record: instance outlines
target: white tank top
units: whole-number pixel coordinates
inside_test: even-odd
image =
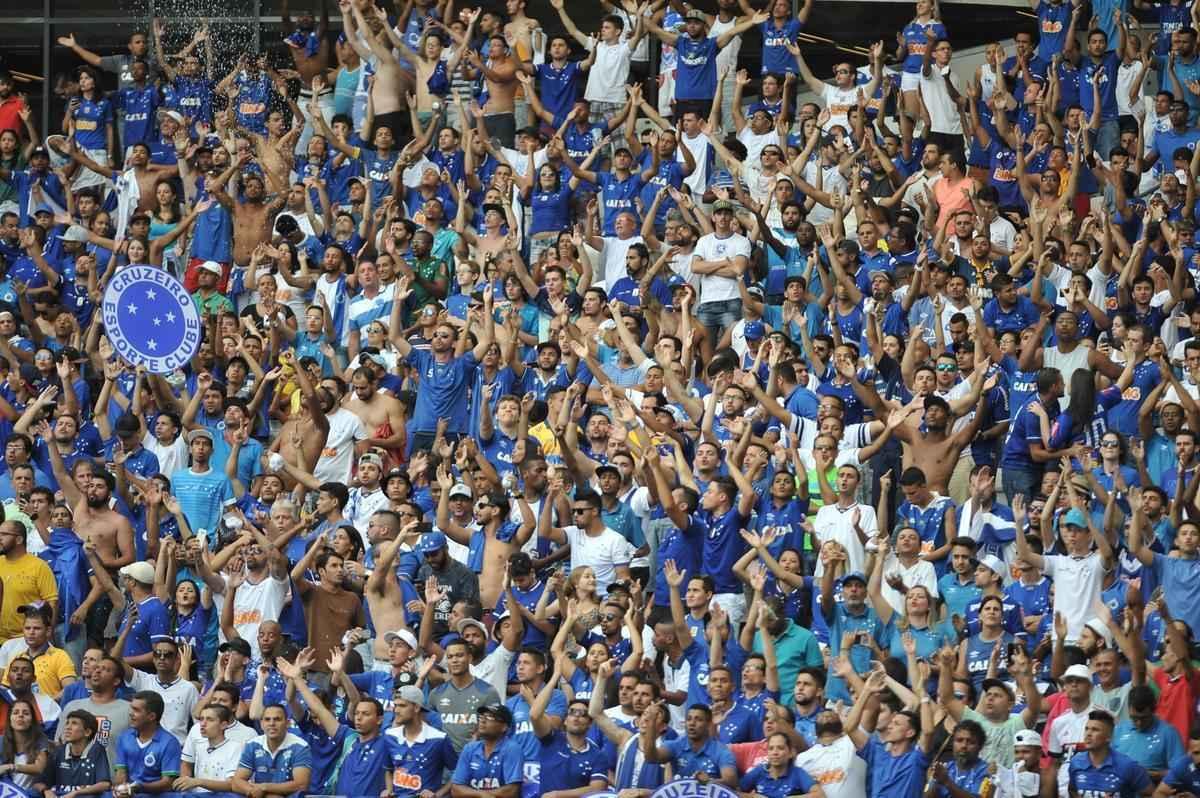
[[[742,41],[741,34],[732,38],[729,44],[719,52],[716,60],[718,74],[726,67],[735,68]],[[714,21],[709,30],[708,37],[715,38],[736,26],[738,20],[737,16],[724,23],[719,16],[714,16]]]
[[[1044,367],[1059,369],[1064,382],[1064,395],[1062,399],[1062,406],[1066,407],[1070,400],[1070,388],[1072,375],[1078,370],[1088,370],[1089,349],[1080,342],[1072,353],[1066,354],[1060,352],[1056,346],[1044,348]]]
[[[986,104],[993,94],[996,86],[996,75],[993,68],[990,64],[984,63],[981,67],[980,76],[981,96],[980,101],[981,105]]]

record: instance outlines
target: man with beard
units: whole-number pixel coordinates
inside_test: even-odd
[[[20,636],[22,632],[24,619],[18,608],[44,601],[53,609],[58,600],[57,582],[48,564],[44,560],[27,552],[28,527],[19,520],[5,520],[0,526],[0,578],[3,584],[3,604],[0,610],[0,631],[6,640]]]
[[[409,686],[398,689],[394,702],[394,724],[385,731],[389,743],[390,763],[385,766],[388,772],[387,782],[398,788],[394,795],[407,797],[426,795],[443,784],[443,772],[456,763],[458,754],[448,733],[425,722],[423,713],[431,711],[420,688]]]
[[[567,798],[583,791],[587,794],[603,790],[608,783],[608,756],[598,740],[589,735],[591,720],[588,714],[588,701],[576,698],[570,702],[563,728],[540,739],[541,794],[547,798]],[[541,715],[557,691],[548,683],[533,701],[533,710]]]
[[[437,712],[456,752],[460,752],[474,734],[477,726],[477,712],[479,708],[500,703],[500,698],[494,686],[473,674],[473,663],[482,659],[486,636],[481,623],[472,619],[464,619],[459,625],[460,634],[468,630],[474,642],[468,642],[465,636],[452,639],[445,647],[445,662],[448,680],[429,692],[429,706]],[[513,639],[510,626],[508,637],[496,651],[504,650],[507,645],[519,646],[519,638]],[[404,714],[397,708],[397,719]],[[503,678],[506,679],[507,669],[505,664]]]
[[[444,437],[456,440],[466,433],[468,388],[473,381],[478,364],[494,340],[493,294],[491,284],[484,289],[484,305],[481,316],[472,315],[473,323],[463,328],[465,354],[456,355],[457,330],[448,323],[439,323],[433,333],[430,352],[415,350],[399,329],[391,330],[391,340],[407,364],[419,371],[422,388],[418,393],[412,421],[408,428],[410,453],[428,447],[434,441],[438,419],[450,420]],[[470,326],[483,327],[474,348],[465,348]]]
[[[116,478],[106,470],[94,470],[86,485],[86,493],[76,507],[74,512],[75,530],[83,540],[92,540],[96,545],[98,557],[111,572],[134,561],[135,553],[133,528],[127,517],[112,508],[112,499],[116,484]],[[63,488],[69,494],[74,491],[68,487]],[[52,456],[58,465],[62,459]]]
[[[344,588],[346,577],[341,556],[326,548],[323,539],[313,542],[307,554],[291,571],[292,584],[304,604],[308,630],[307,643],[315,652],[314,672],[328,672],[326,663],[331,652],[340,645],[347,630],[366,627],[366,617],[359,595]],[[320,580],[314,583],[304,577],[311,564]]]
[[[221,180],[231,172],[226,171],[207,187],[209,194],[231,213],[233,225],[233,263],[243,268],[248,268],[254,252],[260,244],[269,243],[274,224],[274,217],[286,200],[286,192],[279,195],[268,203],[264,180],[259,174],[245,172],[240,179],[240,191],[233,197],[225,188],[228,178]],[[238,166],[243,169],[250,159],[250,151],[245,151],[238,157]],[[220,289],[224,291],[228,272],[221,280]]]
[[[289,592],[289,586],[286,559],[264,536],[247,532],[240,540],[226,549],[239,547],[245,562],[245,572],[227,577],[225,602],[222,608],[221,627],[228,640],[240,638],[250,643],[252,656],[257,660],[265,656],[260,647],[259,631],[264,622],[274,623],[280,617]]]
[[[809,773],[813,779],[822,785],[826,798],[857,798],[866,794],[865,790],[866,764],[857,754],[854,744],[844,731],[841,718],[836,711],[821,709],[817,714],[814,726],[815,739],[806,750],[796,757],[795,763]]]
[[[952,760],[947,764],[940,761],[934,763],[931,776],[934,787],[925,793],[932,798],[957,798],[963,794],[974,795],[980,793],[983,780],[989,776],[989,764],[979,757],[985,738],[983,730],[978,723],[965,719],[957,724],[952,736]]]
[[[373,368],[363,365],[356,369],[352,377],[353,393],[343,401],[344,407],[358,416],[369,435],[364,444],[368,448],[381,448],[388,451],[387,465],[399,464],[403,452],[406,437],[403,404],[395,397],[379,392],[377,376]]]
[[[416,548],[424,555],[424,561],[417,572],[417,583],[425,584],[426,595],[437,595],[440,599],[427,605],[432,606],[433,616],[434,636],[439,639],[447,633],[451,607],[460,601],[467,600],[479,602],[479,577],[469,568],[449,556],[447,538],[442,532],[430,532],[423,537]],[[513,568],[511,576],[520,584],[518,575]],[[537,603],[535,596],[533,605],[523,602],[531,608]],[[509,560],[515,564],[516,553]]]

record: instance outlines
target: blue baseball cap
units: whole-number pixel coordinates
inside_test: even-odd
[[[687,285],[687,281],[679,274],[672,274],[668,279],[667,284],[669,288],[673,289],[677,287],[682,287]]]
[[[866,585],[867,581],[865,575],[860,571],[854,571],[845,575],[842,579],[843,584],[851,580],[857,580]]]
[[[745,323],[743,332],[746,339],[751,340],[760,340],[765,334],[764,324],[758,320],[753,320]]]
[[[1065,514],[1062,520],[1063,525],[1077,526],[1087,528],[1087,519],[1083,512],[1077,508],[1073,508]]]
[[[437,551],[447,546],[447,539],[444,533],[438,531],[428,533],[422,537],[418,544],[418,550],[424,553],[428,553]]]

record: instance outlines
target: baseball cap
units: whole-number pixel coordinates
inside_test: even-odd
[[[747,293],[761,300],[764,299],[765,295],[762,286],[754,285],[747,288]]]
[[[1003,575],[1007,572],[1004,562],[994,554],[986,554],[978,559],[978,563],[988,568],[998,575]]]
[[[1087,527],[1087,519],[1083,512],[1077,508],[1073,508],[1067,512],[1062,521],[1063,524],[1072,526]]]
[[[496,704],[491,704],[480,707],[477,711],[477,716],[487,715],[508,725],[511,725],[513,719],[511,711],[504,705],[498,703]]]
[[[406,685],[397,689],[392,697],[415,705],[420,709],[424,711],[431,711],[425,702],[425,697],[422,690],[414,685]]]
[[[418,648],[417,640],[412,633],[406,629],[401,629],[386,632],[384,636],[385,642],[390,643],[394,640],[399,640],[407,645],[415,652]]]
[[[144,585],[153,585],[155,582],[155,567],[144,561],[138,561],[122,567],[119,572],[123,576],[128,577]]]
[[[733,211],[733,204],[728,200],[722,199],[718,199],[712,204],[712,212],[725,211]]]
[[[764,327],[761,321],[754,320],[746,322],[744,326],[744,337],[748,340],[758,340],[762,339],[765,333]]]
[[[418,544],[418,550],[424,553],[434,552],[447,547],[447,539],[444,533],[440,532],[430,532],[422,537]]]
[[[467,618],[460,619],[455,629],[460,636],[463,633],[464,629],[470,626],[476,627],[486,637],[488,633],[486,626],[480,621],[476,619],[467,617]]]
[[[68,227],[64,233],[58,235],[58,238],[65,242],[84,242],[88,241],[88,237],[87,230],[80,225],[72,225]]]
[[[878,269],[870,271],[869,276],[872,280],[877,276],[882,276],[894,285],[895,283],[895,278],[892,273],[884,269]]]
[[[1035,731],[1027,729],[1023,729],[1014,733],[1013,742],[1014,747],[1031,747],[1042,748],[1042,741],[1040,735]]]
[[[685,19],[688,20],[697,20],[707,24],[707,19],[704,13],[698,9],[692,9],[687,12]]]
[[[248,658],[252,656],[252,651],[248,642],[238,637],[237,639],[229,640],[219,646],[218,652],[223,653],[227,651],[232,651],[240,654]]]
[[[49,159],[50,157],[50,152],[45,146],[39,146],[30,151],[29,160],[33,160],[35,158],[41,157]]]
[[[854,571],[845,575],[842,580],[843,584],[851,580],[857,580],[865,585],[867,581],[864,575],[861,571]]]
[[[448,498],[454,498],[457,496],[465,497],[469,499],[473,498],[473,491],[467,484],[460,482],[457,483],[450,489]]]
[[[686,286],[688,283],[680,274],[672,274],[668,279],[667,283],[668,287],[672,289]]]
[[[1084,626],[1090,629],[1104,640],[1108,647],[1112,647],[1114,643],[1114,639],[1112,633],[1107,625],[1103,621],[1098,618],[1089,619]]]
[[[598,477],[602,473],[612,473],[619,476],[619,470],[616,466],[609,463],[599,464],[595,469],[595,473]]]
[[[372,464],[382,469],[383,465],[382,460],[379,455],[371,452],[367,452],[360,456],[358,460],[359,466],[366,464]]]
[[[1080,679],[1091,683],[1091,674],[1086,664],[1076,664],[1069,667],[1063,674],[1061,678],[1064,681],[1071,679]]]
[[[208,271],[219,276],[223,275],[223,270],[220,264],[212,260],[208,260],[199,265],[199,269]]]
[[[187,440],[189,444],[200,438],[206,438],[211,442],[215,439],[211,431],[205,428],[194,430],[188,433]]]
[[[52,613],[53,608],[48,602],[41,600],[37,600],[17,607],[17,613],[24,615],[34,614],[49,617]]]
[[[1008,695],[1010,699],[1015,701],[1015,693],[1009,685],[1001,679],[994,678],[984,679],[981,685],[983,692],[993,687],[1004,690]]]

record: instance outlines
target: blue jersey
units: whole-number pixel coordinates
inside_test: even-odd
[[[562,182],[557,191],[536,190],[531,193],[532,220],[529,235],[546,232],[559,232],[570,229],[572,191],[566,182]]]
[[[425,790],[436,792],[443,784],[443,771],[453,771],[458,759],[450,739],[444,732],[424,723],[416,740],[408,741],[403,728],[388,728],[386,735],[390,744],[389,748],[390,762],[389,769],[393,771],[392,792],[396,798],[417,798]]]
[[[107,150],[107,126],[112,124],[114,120],[112,103],[106,97],[95,100],[80,97],[79,104],[71,114],[75,125],[75,140],[80,148],[86,150]]]
[[[155,114],[158,104],[157,88],[152,84],[141,88],[134,86],[120,90],[117,94],[117,104],[121,112],[124,127],[122,144],[127,148],[132,144],[141,143],[150,144],[155,137]]]
[[[372,207],[378,207],[382,200],[391,194],[392,190],[390,178],[391,172],[398,159],[399,153],[394,150],[387,154],[380,154],[377,150],[362,146],[359,150],[358,162],[361,173],[368,181],[372,192]]]
[[[913,74],[920,72],[926,50],[931,44],[925,32],[931,28],[937,38],[946,38],[948,34],[945,25],[937,21],[919,22],[915,20],[905,26],[902,31],[905,51],[905,56],[902,66],[903,72]]]
[[[967,639],[966,658],[968,677],[977,693],[981,693],[983,681],[987,678],[991,655],[998,642],[1001,647],[1001,651],[997,665],[997,678],[1007,679],[1007,645],[1013,641],[1012,635],[1003,632],[999,639],[990,641],[985,640],[979,635],[973,635]]]
[[[781,777],[773,777],[765,764],[756,766],[740,779],[739,787],[741,791],[753,793],[770,798],[785,798],[792,795],[805,794],[811,791],[815,783],[811,776],[802,768],[790,763]]]
[[[1051,61],[1053,56],[1062,52],[1066,42],[1066,35],[1069,25],[1072,6],[1069,2],[1050,3],[1045,0],[1041,0],[1036,10],[1039,28],[1039,36],[1036,53],[1038,57],[1047,62]]]
[[[1100,86],[1101,122],[1114,121],[1118,118],[1117,92],[1117,76],[1121,58],[1111,50],[1103,54],[1098,63],[1085,54],[1080,71],[1081,85],[1088,88],[1080,92],[1080,106],[1084,109],[1085,117],[1090,118],[1093,112],[1095,97],[1091,88],[1094,83]],[[1115,44],[1115,39],[1110,39],[1110,46]],[[1111,18],[1107,22],[1112,25]]]
[[[1132,383],[1121,395],[1121,401],[1109,410],[1107,419],[1111,428],[1125,436],[1137,435],[1139,430],[1137,418],[1143,402],[1157,384],[1163,380],[1158,365],[1147,359],[1134,366]]]
[[[760,25],[762,36],[762,74],[772,73],[783,74],[798,74],[798,64],[786,46],[790,43],[796,43],[804,24],[796,18],[788,18],[780,25],[773,19],[769,19]]]
[[[1115,798],[1132,798],[1153,785],[1145,769],[1137,761],[1115,750],[1110,750],[1108,757],[1098,766],[1093,764],[1090,753],[1085,751],[1074,755],[1069,761],[1069,786],[1072,792],[1082,796],[1111,796]]]
[[[717,83],[716,59],[719,52],[715,38],[710,38],[703,34],[698,40],[684,33],[676,39],[677,65],[675,93],[677,100],[691,101],[700,100],[711,100],[715,92]]]
[[[536,66],[535,74],[538,79],[538,95],[546,111],[554,117],[553,125],[556,129],[565,121],[578,98],[578,77],[581,73],[578,62],[568,61],[561,69],[552,63],[544,63]]]
[[[172,734],[161,728],[157,729],[150,741],[143,743],[135,729],[129,728],[122,733],[117,741],[114,765],[115,770],[126,770],[127,782],[143,784],[159,781],[165,777],[179,776],[180,770],[181,745]]]
[[[747,545],[740,535],[740,530],[745,527],[748,518],[740,513],[738,507],[734,506],[723,515],[718,517],[707,511],[702,511],[697,515],[705,530],[705,535],[703,547],[703,568],[713,579],[716,593],[741,593],[741,587],[739,580],[733,573],[733,566],[746,553]]]
[[[616,235],[614,225],[617,214],[623,211],[631,212],[640,225],[640,215],[634,203],[644,184],[640,174],[632,173],[624,179],[620,179],[613,173],[600,171],[595,173],[600,191],[603,220],[603,235],[611,237]]]
[[[489,755],[484,748],[485,743],[481,740],[473,740],[463,748],[453,774],[453,783],[466,786],[476,790],[496,790],[509,784],[520,784],[523,780],[523,764],[524,758],[521,745],[510,739],[501,739]]]
[[[594,779],[607,783],[608,757],[603,745],[585,737],[583,750],[572,747],[563,731],[559,730],[540,740],[540,749],[541,776],[540,787],[543,794],[554,791],[571,790],[589,786]]]
[[[235,112],[238,124],[255,133],[266,135],[266,122],[268,107],[272,89],[270,77],[264,72],[252,75],[242,72],[234,81],[239,91],[236,99]]]
[[[416,432],[431,432],[435,430],[439,419],[449,419],[448,431],[460,434],[468,433],[465,424],[468,417],[467,408],[468,388],[474,377],[478,362],[471,350],[445,363],[438,362],[430,352],[413,349],[407,359],[407,363],[418,371],[422,388],[418,393],[410,430]]]
[[[288,732],[274,753],[270,752],[266,735],[261,735],[247,742],[243,748],[238,767],[249,771],[248,777],[251,782],[258,784],[274,784],[285,783],[294,779],[296,769],[303,768],[311,770],[313,765],[309,744],[293,733]]]
[[[213,93],[213,82],[204,77],[189,77],[180,75],[176,79],[172,87],[170,107],[194,122],[211,122],[213,117],[212,103]]]

